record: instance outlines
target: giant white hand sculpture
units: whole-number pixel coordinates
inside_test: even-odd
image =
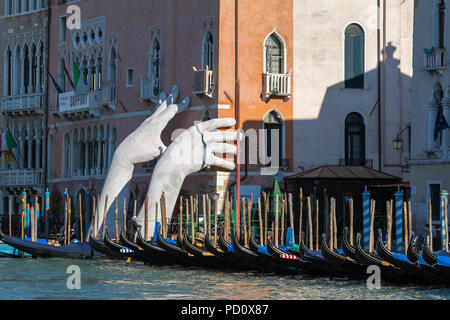
[[[235,155],[237,151],[236,147],[226,142],[235,142],[237,138],[237,132],[223,131],[217,129],[233,126],[236,122],[233,118],[223,118],[221,119],[215,119],[197,124],[180,134],[164,153],[157,163],[153,172],[152,179],[147,194],[149,199],[148,204],[149,219],[148,220],[148,232],[147,237],[150,239],[154,232],[155,220],[155,203],[159,202],[163,189],[166,196],[166,209],[167,219],[170,220],[175,205],[181,188],[184,181],[187,176],[202,169],[206,166],[215,166],[230,170],[234,170],[236,166],[234,162],[227,161],[214,154],[226,154]],[[145,219],[145,207],[142,207],[137,218],[140,225],[143,226]],[[144,228],[141,228],[141,232],[144,233]]]
[[[174,104],[178,98],[179,90],[177,86],[174,86],[171,93],[168,97],[163,93],[160,96],[160,100],[159,104],[152,115],[148,118],[132,133],[120,144],[115,152],[101,193],[98,211],[100,223],[96,231],[99,232],[103,219],[105,208],[105,202],[106,196],[108,196],[107,211],[115,199],[131,178],[135,164],[151,161],[162,154],[167,149],[161,140],[161,134],[169,121],[174,117],[176,113],[184,110],[190,105],[190,98],[186,97],[180,104]]]

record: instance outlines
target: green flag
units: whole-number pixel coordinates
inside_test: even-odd
[[[76,61],[74,59],[73,62],[73,74],[74,88],[76,91],[78,83],[78,82],[80,78],[80,74],[81,74]]]
[[[275,203],[276,199],[276,195],[278,195],[278,215],[281,216],[281,206],[282,194],[279,186],[278,181],[275,177],[274,180],[274,182],[272,194],[273,200],[273,211],[275,216],[275,211],[276,205]]]

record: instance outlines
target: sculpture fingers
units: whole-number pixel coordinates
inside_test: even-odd
[[[204,131],[211,131],[216,130],[220,128],[230,127],[236,124],[236,120],[233,118],[216,118],[199,124],[199,127]]]
[[[236,155],[237,153],[237,147],[233,145],[226,143],[213,143],[208,146],[209,151],[216,154],[221,154],[219,155],[225,154]]]
[[[175,103],[178,98],[179,92],[179,87],[176,85],[174,85],[170,94],[167,98],[167,105],[170,105]]]
[[[204,138],[206,143],[213,142],[232,142],[237,140],[237,131],[214,131],[212,132],[208,132],[204,133]],[[244,137],[244,135],[241,131],[240,138],[241,142],[242,141]]]
[[[224,159],[211,155],[213,156],[209,157],[208,165],[215,166],[229,170],[233,171],[234,170],[236,169],[236,164],[233,162],[224,160]]]

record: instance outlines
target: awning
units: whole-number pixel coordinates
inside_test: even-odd
[[[286,177],[286,179],[324,179],[328,180],[332,179],[341,180],[376,180],[378,181],[383,180],[387,182],[391,181],[392,184],[395,181],[401,182],[399,181],[403,180],[399,177],[391,175],[386,173],[362,166],[344,166],[330,165],[327,165],[312,169],[302,173]]]

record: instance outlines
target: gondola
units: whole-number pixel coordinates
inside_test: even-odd
[[[272,270],[276,270],[277,268],[286,269],[285,261],[281,261],[276,257],[271,254],[268,250],[268,246],[262,246],[257,244],[253,234],[251,232],[249,244],[249,249],[258,255],[263,262]],[[294,255],[295,257],[295,255],[289,252],[286,253],[292,255]],[[305,267],[304,265],[303,268]]]
[[[182,237],[178,237],[183,244],[183,248],[190,254],[194,256],[197,260],[201,261],[202,265],[208,267],[212,268],[216,268],[222,266],[223,268],[222,257],[217,256],[210,252],[191,243],[188,239],[187,233],[185,231]]]
[[[94,250],[101,253],[105,256],[109,258],[118,259],[126,259],[126,256],[125,256],[114,251],[106,247],[103,241],[100,241],[93,238],[91,233],[89,240],[89,244],[93,249]]]
[[[170,243],[171,241],[162,237],[160,230],[158,230],[157,235],[157,244],[163,249],[170,255],[177,259],[182,264],[186,266],[202,266],[196,257],[188,252],[182,248],[176,245],[176,243]]]
[[[390,251],[382,241],[382,234],[381,230],[378,230],[378,235],[376,249],[377,254],[380,258],[389,263],[403,270],[410,276],[415,278],[414,280],[427,283],[434,282],[439,280],[435,275],[426,268],[422,267],[422,269],[418,263],[411,262],[408,258],[407,255],[395,252]],[[412,244],[412,236],[409,243]]]
[[[344,250],[331,250],[327,242],[327,238],[326,234],[323,234],[322,237],[321,251],[324,258],[331,264],[341,273],[346,275],[352,278],[362,278],[367,277],[366,270],[364,266],[360,264],[356,261],[345,255]]]
[[[143,249],[145,255],[154,261],[158,261],[162,264],[167,265],[179,264],[177,265],[186,265],[182,260],[176,258],[169,254],[162,248],[158,246],[155,238],[154,241],[147,241],[142,237],[140,225],[137,230],[136,237],[136,242],[139,247]],[[158,221],[156,228],[158,228]],[[125,243],[124,245],[128,247]]]
[[[29,254],[34,257],[46,258],[50,258],[55,257],[84,259],[94,257],[94,251],[88,243],[82,242],[76,242],[69,245],[63,246],[52,246],[46,243],[40,242],[34,242],[27,240],[23,240],[15,237],[3,235],[0,230],[0,239],[5,243],[19,250]]]
[[[304,242],[305,233],[302,232],[300,241],[299,248],[298,256],[303,259],[311,263],[311,268],[317,272],[332,277],[340,277],[345,276],[333,267],[333,265],[326,260],[323,256],[321,250],[315,251],[317,250],[311,250],[307,248]]]
[[[0,258],[21,258],[22,256],[22,252],[14,247],[0,241]],[[24,253],[24,257],[30,257],[32,256],[27,253]]]
[[[267,250],[270,255],[275,258],[279,265],[283,267],[287,268],[293,271],[300,272],[304,271],[304,269],[309,267],[310,263],[302,259],[296,255],[290,254],[286,252],[287,251],[279,247],[274,246],[272,241],[269,237],[268,241]]]
[[[106,247],[113,251],[117,253],[125,256],[134,260],[137,260],[145,263],[146,264],[151,264],[154,262],[153,261],[141,253],[141,250],[134,250],[126,247],[120,244],[113,242],[109,236],[108,232],[106,227],[106,229],[104,241],[105,247]]]
[[[214,244],[210,239],[208,234],[206,234],[204,244],[207,251],[217,256],[225,256],[225,254],[220,247]]]
[[[348,227],[345,227],[344,230],[342,244],[342,249],[345,255],[357,262],[356,254],[354,246],[351,245],[349,239],[349,231]]]
[[[440,250],[432,252],[429,247],[428,242],[429,235],[423,245],[422,256],[424,261],[431,267],[436,270],[438,275],[445,277],[446,282],[450,282],[450,254],[444,250]]]
[[[219,238],[218,243],[220,248],[224,253],[226,257],[224,261],[229,266],[234,269],[242,271],[246,271],[255,270],[255,266],[248,262],[248,260],[243,260],[240,255],[236,254],[236,252],[232,244],[227,242],[224,237],[224,230],[222,226],[218,231]]]
[[[420,255],[416,248],[417,242],[418,237],[414,237],[414,235],[413,234],[410,238],[407,251],[407,257],[410,262],[414,263],[418,263],[418,262]]]

